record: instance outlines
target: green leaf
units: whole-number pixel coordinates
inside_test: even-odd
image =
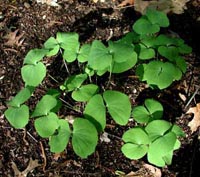
[[[158,36],[157,37],[155,41],[155,44],[159,46],[165,46],[176,45],[177,44],[176,40],[173,39],[175,38],[172,38],[166,35],[162,34],[161,34]]]
[[[104,45],[101,41],[95,40],[94,40],[92,44],[88,58],[88,64],[92,69],[97,70],[103,70],[110,66],[111,66],[112,59],[112,55],[110,54],[108,49]]]
[[[34,90],[34,87],[28,86],[27,86],[18,93],[17,94],[8,104],[10,106],[16,107],[20,107],[21,103],[22,104],[30,98]]]
[[[162,118],[163,112],[163,108],[161,104],[157,101],[152,99],[146,99],[145,102],[144,106],[138,106],[133,109],[133,116],[135,120],[139,123],[148,123],[148,122],[153,120]]]
[[[121,150],[125,155],[127,157],[131,159],[137,159],[141,158],[147,153],[148,149],[148,144],[150,143],[148,135],[140,128],[132,128],[125,132],[122,138],[125,143],[127,143],[123,145]]]
[[[113,65],[112,69],[112,73],[121,73],[126,71],[132,68],[137,62],[137,54],[136,52],[132,52],[131,56],[128,60],[127,58],[127,61],[120,63],[115,62],[111,65]]]
[[[33,49],[29,51],[25,57],[24,62],[24,64],[27,64],[36,65],[38,61],[42,60],[45,55],[47,54],[48,50],[44,49]]]
[[[94,124],[99,132],[104,130],[104,129],[106,125],[106,111],[102,96],[98,94],[92,97],[87,104],[84,111],[84,115],[88,120]]]
[[[107,107],[109,113],[115,121],[117,123],[121,125],[126,125],[130,117],[131,111],[131,104],[128,96],[122,93],[121,92],[108,90],[103,93],[103,97],[106,103],[106,107]]]
[[[161,27],[168,27],[169,25],[169,20],[167,16],[164,12],[155,10],[154,9],[150,9],[148,8],[146,12],[146,15],[149,20],[152,24],[156,24],[160,26]]]
[[[87,74],[78,74],[80,75],[75,75],[71,76],[68,78],[67,79],[61,87],[61,91],[62,90],[72,91],[80,87],[82,84],[87,78]]]
[[[38,118],[35,120],[34,125],[37,132],[41,137],[46,138],[47,138],[54,134],[54,133],[59,126],[58,121],[59,119],[55,113],[50,112],[48,115]]]
[[[172,64],[168,62],[154,61],[149,62],[151,63],[141,65],[141,66],[138,71],[137,69],[137,75],[138,73],[141,80],[142,78],[142,81],[148,81],[146,82],[150,85],[154,85],[158,87],[159,89],[163,89],[171,85],[175,78],[174,77],[177,72],[176,69],[176,67]]]
[[[82,102],[87,101],[98,92],[99,89],[97,85],[92,84],[88,84],[88,85],[81,86],[80,88],[72,92],[72,98],[76,101],[80,101]]]
[[[60,48],[58,41],[53,37],[50,37],[44,44],[45,49],[48,49],[50,51],[45,55],[49,57],[57,54]]]
[[[190,54],[192,52],[192,48],[186,44],[183,44],[178,47],[178,51],[182,54]]]
[[[127,143],[127,142],[135,144],[142,145],[142,144],[145,145],[149,144],[150,142],[149,138],[147,134],[142,128],[136,127],[137,128],[132,128],[128,130],[124,133],[122,137],[123,141]]]
[[[148,150],[148,146],[146,145],[140,145],[129,143],[127,143],[123,145],[121,149],[122,152],[127,158],[136,160],[142,158],[146,154]]]
[[[4,114],[5,114],[6,119],[7,119],[12,126],[16,128],[23,128],[28,124],[29,118],[29,110],[28,106],[24,105],[20,106],[22,107],[14,108],[12,107],[7,109]]]
[[[148,161],[153,164],[157,166],[161,167],[165,166],[165,160],[163,160],[167,157],[164,157],[169,154],[172,150],[173,151],[176,140],[176,135],[172,132],[170,132],[157,139],[151,144],[150,144],[147,156],[148,157]],[[168,160],[166,159],[167,161],[168,163]]]
[[[48,95],[44,95],[46,96],[43,96],[41,100],[38,102],[34,111],[35,112],[33,112],[31,117],[35,117],[40,116],[48,115],[48,112],[49,114],[51,110],[57,105],[57,101],[56,98],[52,97],[54,96]]]
[[[173,156],[173,151],[170,151],[169,153],[162,157],[166,164],[167,165],[171,165]]]
[[[143,17],[139,19],[134,23],[133,28],[133,30],[137,33],[142,35],[147,34],[153,34],[159,32],[160,28],[157,24],[152,24],[149,20],[144,18],[145,17]]]
[[[178,126],[177,125],[173,125],[171,131],[175,133],[177,137],[178,136],[183,137],[185,136],[185,134],[182,129]]]
[[[139,57],[138,55],[139,59],[144,60],[151,59],[155,57],[155,52],[153,48],[148,48],[141,44],[140,44],[138,45],[137,45],[135,50],[136,50],[139,55]]]
[[[172,46],[166,47],[168,46],[160,46],[158,49],[159,54],[164,57],[171,61],[175,61],[176,59],[179,55],[179,51],[177,47]]]
[[[128,33],[118,41],[125,43],[125,44],[129,44],[133,45],[133,43],[138,43],[140,40],[140,36],[136,33],[133,31],[132,31]]]
[[[63,57],[67,62],[73,62],[77,57],[79,49],[80,44],[79,41],[79,37],[77,33],[65,33],[65,38],[61,39],[60,39],[59,43],[61,40],[61,46],[64,50]]]
[[[180,70],[184,73],[186,72],[187,66],[185,59],[184,59],[181,57],[177,57],[175,62],[176,62],[177,67],[181,69]]]
[[[44,64],[40,62],[39,62],[35,65],[26,65],[22,67],[21,72],[22,78],[26,85],[32,86],[35,87],[39,85],[42,81],[46,75],[46,68]]]
[[[69,140],[71,133],[69,125],[67,121],[62,119],[61,118],[58,122],[59,127],[58,127],[57,131],[59,132],[56,134],[51,136],[50,139],[49,143],[50,147],[50,151],[56,153],[58,153],[64,151],[69,141]]]
[[[89,121],[85,119],[81,118],[76,118],[74,121],[73,125],[73,129],[72,144],[74,150],[76,154],[82,158],[86,158],[95,151],[96,146],[98,141],[97,131],[94,125]]]
[[[125,62],[130,58],[131,58],[134,51],[134,47],[130,44],[126,44],[122,41],[119,41],[115,42],[109,41],[109,46],[108,48],[110,53],[112,54],[114,62],[120,63]]]
[[[149,123],[148,124],[145,128],[145,130],[148,134],[151,141],[153,141],[159,137],[165,136],[163,135],[170,129],[172,125],[168,122],[164,120],[155,120]]]
[[[84,62],[88,61],[88,57],[90,52],[91,46],[90,44],[85,44],[83,45],[82,45],[79,51],[78,57],[77,57],[79,62],[83,63]]]
[[[139,123],[148,123],[150,118],[151,118],[151,116],[147,109],[143,106],[138,106],[133,109],[133,114],[132,112],[133,116],[134,120],[135,120]]]

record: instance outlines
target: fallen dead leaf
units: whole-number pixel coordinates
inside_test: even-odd
[[[188,123],[188,125],[190,128],[192,132],[192,133],[196,131],[200,125],[200,103],[199,103],[195,105],[197,106],[195,107],[191,107],[186,113],[186,114],[190,114],[190,113],[194,114],[194,116],[192,120]]]
[[[147,169],[152,173],[154,177],[161,177],[162,175],[161,170],[158,168],[149,164],[144,164],[143,166]]]
[[[134,0],[125,0],[121,2],[118,6],[119,7],[123,7],[129,5],[134,5]]]
[[[38,160],[34,160],[31,158],[27,167],[24,171],[20,172],[22,171],[19,171],[15,163],[13,161],[12,164],[12,168],[14,171],[14,176],[17,177],[26,177],[28,174],[30,172],[36,168],[37,167],[41,165],[38,163]]]
[[[18,31],[20,30],[16,30],[13,32],[8,33],[5,37],[4,35],[4,38],[7,39],[7,43],[6,41],[5,44],[6,46],[10,46],[11,47],[16,45],[18,47],[22,45],[24,41],[24,38],[21,38],[25,35],[22,33],[23,34],[18,34]]]

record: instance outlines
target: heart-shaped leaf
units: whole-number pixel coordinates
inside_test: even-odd
[[[126,44],[122,41],[119,41],[115,42],[109,41],[109,46],[108,48],[113,57],[114,62],[120,63],[125,62],[130,58],[132,57],[132,53],[134,52],[134,47],[130,44]]]
[[[177,68],[172,63],[166,62],[165,63],[160,61],[151,61],[150,63],[146,64],[140,65],[139,69],[136,70],[137,75],[139,75],[140,79],[143,81],[148,81],[146,82],[150,85],[156,86],[160,89],[163,89],[171,85],[171,84],[175,79],[175,75],[177,75]]]
[[[24,105],[20,106],[22,107],[14,108],[12,107],[7,109],[5,112],[5,116],[6,118],[13,127],[18,128],[23,128],[28,124],[29,116],[29,110],[28,106]]]
[[[48,115],[48,112],[49,114],[51,110],[57,105],[57,101],[56,98],[52,97],[54,96],[48,95],[44,95],[46,96],[43,96],[41,100],[37,103],[36,107],[31,117],[36,117],[41,116]]]
[[[169,20],[167,16],[164,12],[155,10],[153,9],[148,8],[146,12],[146,15],[149,20],[152,24],[157,24],[161,27],[168,27],[169,25]]]
[[[140,128],[132,128],[125,132],[122,138],[125,143],[122,147],[122,151],[125,155],[127,157],[131,159],[139,159],[143,157],[146,154],[148,150],[148,144],[150,143],[148,135]]]
[[[77,33],[67,33],[66,32],[65,37],[66,38],[60,39],[59,43],[61,40],[61,46],[64,50],[63,57],[67,62],[73,62],[77,57],[79,49],[80,44],[79,41],[79,37]]]
[[[166,162],[165,160],[167,160],[167,162],[170,162],[166,158],[165,156],[169,155],[170,152],[173,151],[176,140],[176,135],[172,132],[170,132],[161,137],[156,139],[152,144],[150,144],[147,156],[148,157],[148,161],[153,164],[157,166],[161,167],[165,166]]]
[[[151,122],[145,127],[145,130],[148,134],[151,141],[153,141],[159,137],[165,136],[163,135],[170,129],[172,125],[168,122],[164,120],[155,120]]]
[[[59,126],[58,121],[59,120],[56,114],[51,112],[47,115],[36,119],[34,123],[35,128],[37,132],[41,137],[46,138],[47,138],[54,134],[56,130]]]
[[[122,152],[127,158],[136,160],[141,158],[146,155],[146,154],[148,150],[148,146],[146,145],[140,145],[129,143],[127,143],[123,145],[121,149]]]
[[[82,102],[87,101],[98,92],[98,86],[93,84],[87,84],[89,85],[84,85],[82,86],[78,89],[72,92],[72,98],[77,101],[81,101]]]
[[[84,111],[84,115],[88,120],[94,124],[99,132],[104,130],[104,129],[106,125],[106,111],[102,96],[98,94],[92,97],[87,104]]]
[[[25,57],[24,62],[24,64],[29,64],[36,65],[38,61],[42,60],[45,55],[47,54],[48,50],[44,49],[33,49],[29,51]]]
[[[158,24],[153,24],[147,19],[143,17],[142,17],[136,21],[133,26],[133,30],[137,33],[142,35],[149,34],[153,34],[159,32],[160,28]]]
[[[66,147],[69,141],[69,140],[71,133],[69,125],[67,121],[62,119],[61,118],[58,122],[59,128],[58,126],[57,132],[58,132],[57,134],[50,137],[49,146],[50,144],[50,151],[53,152],[58,153],[64,151],[64,150]]]
[[[48,49],[50,51],[45,55],[48,56],[53,56],[57,54],[60,48],[58,41],[53,37],[50,37],[44,44],[45,49]]]
[[[168,46],[160,46],[158,49],[159,54],[164,57],[171,61],[175,61],[178,56],[179,56],[179,52],[177,47],[172,46],[166,47]]]
[[[108,49],[104,45],[101,41],[95,40],[94,40],[92,44],[90,52],[88,58],[88,64],[92,69],[97,70],[103,70],[110,66],[111,66],[112,59],[112,55],[110,54]]]
[[[23,80],[25,83],[27,85],[35,87],[39,85],[42,81],[46,75],[46,68],[44,64],[40,62],[39,62],[35,65],[26,65],[22,67],[21,72]]]
[[[103,97],[106,103],[106,107],[107,107],[109,113],[115,121],[117,123],[121,125],[126,125],[130,117],[131,111],[131,104],[128,96],[122,93],[121,92],[108,90],[103,93]]]
[[[20,107],[21,103],[22,104],[30,98],[34,90],[34,87],[28,86],[26,87],[19,92],[8,104],[10,106],[16,107]]]
[[[138,106],[133,109],[133,116],[135,120],[139,123],[148,123],[148,122],[153,120],[162,118],[163,112],[163,108],[161,104],[157,101],[152,99],[146,99],[145,102],[144,106]]]
[[[155,52],[153,48],[148,48],[141,44],[139,45],[137,45],[136,50],[137,50],[139,54],[138,58],[139,56],[139,59],[144,60],[151,59],[155,57]]]
[[[127,61],[119,63],[115,62],[113,63],[112,72],[113,73],[121,73],[126,71],[132,68],[137,62],[137,54],[136,52],[132,52],[131,56],[128,60],[127,58]]]
[[[73,125],[73,129],[72,144],[74,150],[77,155],[83,158],[87,158],[88,156],[88,155],[92,154],[95,150],[97,143],[98,140],[97,131],[94,125],[89,121],[85,119],[81,118],[76,118],[74,121]]]
[[[85,44],[83,45],[82,45],[79,51],[78,57],[77,57],[79,62],[83,63],[84,62],[88,61],[88,57],[90,52],[91,46],[90,44]]]

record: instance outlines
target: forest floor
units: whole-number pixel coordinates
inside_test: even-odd
[[[6,109],[6,102],[14,96],[24,85],[21,78],[20,69],[23,63],[24,57],[30,49],[42,47],[43,43],[51,36],[55,36],[56,32],[61,31],[69,32],[70,31],[77,32],[80,36],[80,42],[85,43],[90,42],[95,39],[99,39],[105,41],[110,38],[117,39],[121,36],[130,31],[134,22],[140,15],[134,11],[133,7],[116,8],[121,1],[109,1],[95,3],[88,0],[59,0],[60,8],[38,3],[28,0],[5,0],[0,2],[0,176],[5,177],[9,177],[26,175],[30,177],[35,176],[59,177],[64,176],[117,176],[116,171],[121,171],[121,176],[131,176],[144,177],[157,176],[146,167],[148,163],[145,158],[137,161],[132,161],[124,157],[120,150],[122,143],[121,136],[131,125],[123,126],[119,126],[110,121],[105,130],[108,134],[109,142],[99,141],[95,153],[90,156],[86,159],[82,159],[76,156],[73,151],[71,146],[68,146],[66,151],[60,154],[54,154],[49,151],[48,141],[39,137],[36,133],[32,121],[27,125],[25,129],[16,129],[12,128],[5,118],[4,113]],[[172,164],[168,166],[156,170],[161,172],[163,177],[196,177],[200,176],[200,129],[191,134],[188,124],[194,116],[186,113],[190,107],[194,107],[200,100],[200,21],[195,20],[200,16],[200,5],[195,6],[192,0],[188,5],[188,9],[183,14],[179,15],[172,14],[169,16],[171,23],[169,30],[183,38],[193,49],[193,53],[185,57],[188,65],[188,69],[182,80],[175,83],[164,91],[152,90],[138,80],[131,71],[120,75],[116,78],[112,78],[116,89],[124,90],[130,97],[136,106],[147,98],[156,98],[162,103],[165,109],[164,116],[165,118],[178,124],[185,131],[186,136],[181,139],[182,144],[180,149],[175,152]],[[61,83],[67,78],[67,72],[62,69],[62,61],[55,57],[51,57],[48,61],[48,73]],[[34,107],[39,98],[46,92],[47,88],[57,88],[58,84],[48,76],[44,82],[37,90],[30,102],[28,103],[30,107]],[[67,111],[58,113],[62,116],[66,116]]]

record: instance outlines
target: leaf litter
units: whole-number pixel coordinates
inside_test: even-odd
[[[192,120],[188,123],[188,125],[190,128],[192,132],[192,133],[196,131],[197,131],[197,130],[200,125],[200,103],[198,103],[198,105],[197,103],[195,107],[188,108],[190,109],[185,113],[188,114],[194,114],[194,116]]]

